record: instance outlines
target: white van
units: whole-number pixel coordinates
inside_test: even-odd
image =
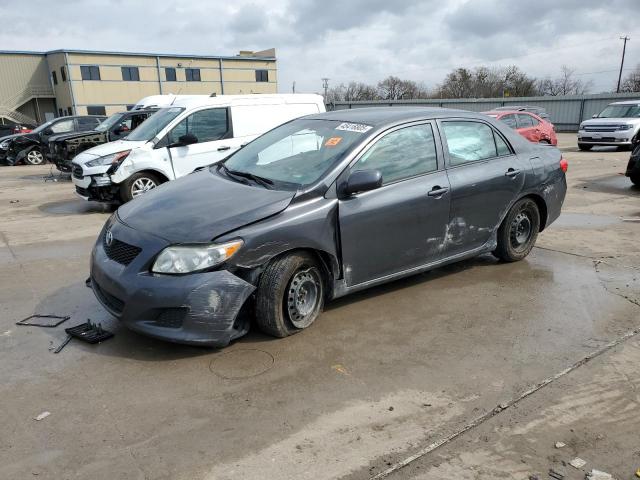
[[[94,147],[79,154],[73,159],[72,178],[78,195],[87,200],[115,203],[128,201],[162,183],[188,174],[200,167],[218,162],[258,136],[279,125],[295,118],[325,111],[323,97],[319,95],[295,94],[269,95],[232,95],[201,98],[177,99],[171,106],[160,109],[124,139]]]
[[[145,97],[138,101],[130,110],[137,110],[151,108],[160,108],[170,106],[177,100],[194,99],[205,99],[209,97],[209,95],[184,95],[165,94],[161,95],[154,95]]]

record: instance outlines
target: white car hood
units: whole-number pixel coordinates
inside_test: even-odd
[[[127,150],[131,150],[139,148],[148,142],[144,141],[134,141],[118,140],[113,142],[102,144],[91,148],[77,155],[73,160],[73,162],[81,165],[88,161],[93,159]]]
[[[595,125],[609,125],[632,124],[636,124],[640,123],[640,118],[632,117],[625,118],[593,118],[582,122],[582,125],[586,126]]]

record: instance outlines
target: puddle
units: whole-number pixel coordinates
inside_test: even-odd
[[[221,377],[227,379],[242,379],[257,376],[271,369],[274,363],[274,357],[267,352],[256,349],[239,349],[222,354],[210,363],[209,368],[212,372]]]
[[[569,228],[586,228],[584,229],[603,227],[621,223],[623,221],[620,217],[599,215],[575,213],[562,213],[560,217],[552,224],[552,227]]]
[[[629,178],[622,175],[610,176],[602,177],[579,183],[576,188],[605,193],[624,195],[635,195],[640,196],[640,187],[634,186],[631,182]]]
[[[77,199],[77,200],[64,201],[47,203],[38,207],[42,212],[57,215],[89,214],[102,213],[112,213],[112,205],[95,202],[89,202]]]

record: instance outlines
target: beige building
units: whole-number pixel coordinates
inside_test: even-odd
[[[161,94],[228,94],[277,93],[277,66],[274,48],[258,52],[242,51],[236,56],[182,56],[178,55],[70,50],[58,50],[41,53],[36,52],[0,51],[0,123],[41,123],[55,116],[93,114],[107,115],[129,108],[143,97]]]

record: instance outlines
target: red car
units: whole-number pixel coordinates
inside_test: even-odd
[[[540,143],[545,143],[557,146],[557,138],[553,124],[532,113],[523,111],[490,111],[484,113],[505,123],[531,142]]]

